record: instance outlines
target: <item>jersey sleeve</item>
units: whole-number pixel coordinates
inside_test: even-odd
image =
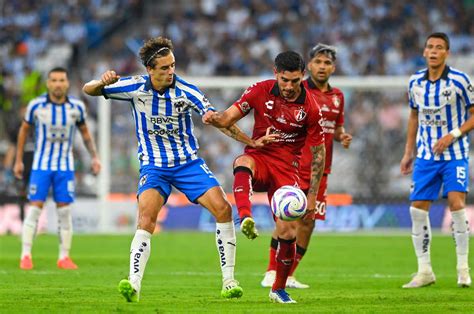
[[[257,102],[256,100],[257,100],[262,91],[260,85],[256,83],[247,88],[242,95],[233,105],[234,106],[240,111],[243,116],[247,115],[252,109],[254,109]]]
[[[145,83],[144,79],[139,76],[135,76],[131,77],[124,77],[119,79],[116,83],[109,85],[105,86],[102,90],[102,94],[105,98],[109,98],[119,100],[125,100],[127,101],[133,99],[134,95],[140,86],[141,86]]]
[[[307,138],[306,143],[309,147],[314,146],[318,146],[324,144],[325,141],[323,127],[322,129],[321,122],[323,121],[323,117],[319,106],[315,105],[311,107],[315,108],[310,111],[310,115],[308,116],[307,133]]]
[[[413,109],[418,110],[418,105],[416,104],[413,92],[413,88],[415,80],[414,79],[410,79],[408,90],[408,100],[410,108]]]
[[[37,101],[33,100],[28,103],[26,111],[24,117],[24,121],[31,125],[35,124],[35,113],[40,104]]]
[[[461,96],[464,102],[466,107],[470,108],[470,107],[474,106],[474,89],[471,83],[469,76],[465,73],[463,76],[464,79],[460,80],[460,84],[459,88],[461,92]]]
[[[345,125],[344,124],[344,118],[345,101],[343,93],[342,92],[339,94],[340,98],[340,112],[336,120],[336,127]]]
[[[82,101],[80,101],[76,103],[76,104],[80,114],[75,124],[79,126],[85,124],[87,116],[87,113],[85,105]]]
[[[192,109],[202,117],[207,111],[216,111],[214,107],[212,106],[207,98],[197,87],[189,83],[180,88],[184,93],[187,99],[190,101],[189,104]]]

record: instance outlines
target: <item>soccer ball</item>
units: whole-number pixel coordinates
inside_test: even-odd
[[[307,201],[306,196],[302,190],[298,188],[293,186],[286,185],[279,188],[274,194],[271,201],[271,208],[274,215],[278,218],[285,221],[292,221],[296,220],[300,218],[306,213]]]

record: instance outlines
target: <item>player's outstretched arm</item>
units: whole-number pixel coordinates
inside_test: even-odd
[[[87,126],[87,124],[83,123],[79,128],[84,144],[92,158],[91,163],[92,174],[97,175],[100,171],[101,167],[101,163],[99,158],[97,152],[93,137],[91,135],[89,130]]]
[[[325,164],[326,152],[324,143],[317,146],[311,146],[310,150],[312,154],[311,171],[310,181],[310,185],[307,197],[308,202],[307,209],[311,217],[311,212],[315,210],[316,206],[316,201],[317,193],[319,189],[320,182],[324,172]]]
[[[23,176],[24,166],[23,162],[24,148],[27,136],[30,129],[30,125],[27,122],[23,121],[20,127],[19,133],[18,134],[17,145],[15,162],[13,171],[16,178],[21,179],[22,179]]]
[[[102,75],[100,80],[92,80],[87,83],[83,86],[83,92],[91,96],[101,96],[102,94],[102,88],[103,88],[108,85],[112,84],[116,82],[120,79],[120,76],[116,74],[116,72],[112,70],[105,71]]]
[[[272,143],[279,138],[279,134],[269,134],[269,130],[267,130],[267,134],[255,140],[251,138],[246,134],[235,124],[227,128],[219,128],[219,130],[228,136],[244,144],[254,148],[261,148],[268,144]]]
[[[234,106],[229,107],[229,108],[222,112],[208,111],[203,115],[202,119],[203,123],[212,125],[218,128],[228,128],[233,125],[243,117],[241,112]]]
[[[416,136],[418,128],[418,111],[414,109],[411,109],[410,114],[408,121],[408,125],[407,138],[405,148],[405,152],[400,163],[400,168],[401,174],[406,175],[412,172],[413,163],[414,157],[415,146]]]

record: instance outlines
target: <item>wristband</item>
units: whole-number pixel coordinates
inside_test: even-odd
[[[460,129],[458,128],[453,129],[450,133],[455,139],[457,139],[462,136],[462,133]]]

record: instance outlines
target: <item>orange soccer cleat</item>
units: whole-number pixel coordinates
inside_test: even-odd
[[[58,268],[63,269],[68,269],[73,270],[78,268],[78,266],[68,257],[61,258],[63,259],[58,260],[57,264]]]
[[[31,270],[33,267],[32,259],[30,255],[26,255],[22,257],[20,261],[20,268],[24,270]]]

